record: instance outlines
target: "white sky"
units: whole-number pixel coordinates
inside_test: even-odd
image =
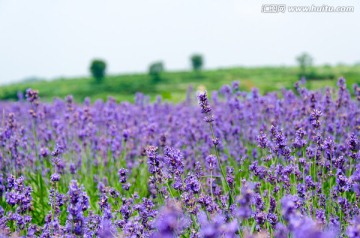
[[[313,55],[317,64],[355,63],[360,61],[360,1],[356,0],[312,0],[199,0],[0,0],[0,83],[7,83],[33,76],[51,79],[62,76],[74,76],[87,75],[90,60],[95,57],[104,58],[108,63],[110,73],[140,72],[146,71],[150,62],[163,59],[166,68],[170,70],[185,69],[189,67],[189,55],[197,51],[205,56],[206,68],[211,68],[242,65],[248,66],[269,65],[293,65],[295,56],[305,51]],[[355,5],[355,13],[303,13],[265,14],[260,12],[263,3],[285,3],[293,5]]]

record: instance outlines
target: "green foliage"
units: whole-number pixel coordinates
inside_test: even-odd
[[[53,164],[48,160],[41,166],[47,171],[46,173],[41,169],[34,171],[29,171],[25,172],[25,185],[32,187],[32,208],[29,215],[32,215],[32,223],[42,226],[44,225],[45,217],[51,210],[51,206],[49,202],[49,196],[50,188],[53,188],[62,194],[67,194],[70,182],[74,178],[84,186],[86,192],[90,199],[90,206],[93,211],[99,212],[99,204],[98,206],[99,195],[97,187],[98,183],[94,177],[99,175],[108,181],[108,185],[117,189],[120,193],[122,197],[128,197],[136,191],[142,197],[148,197],[150,194],[148,190],[148,180],[150,176],[145,157],[136,157],[140,162],[138,167],[134,167],[129,173],[128,180],[132,185],[129,191],[124,190],[119,182],[118,174],[114,171],[114,167],[126,167],[125,162],[126,150],[121,157],[115,157],[110,151],[107,157],[111,158],[107,164],[100,163],[97,165],[91,160],[90,151],[88,147],[83,155],[90,160],[83,160],[83,163],[75,175],[68,173],[62,174],[60,180],[56,185],[50,182],[51,175],[54,170]],[[15,207],[10,206],[5,200],[0,197],[0,205],[6,213],[15,211]],[[66,221],[68,214],[65,207],[61,207],[59,222],[63,225]],[[72,151],[68,156],[64,156],[62,160],[70,161],[74,155]],[[112,204],[112,207],[118,207],[120,210],[119,204]],[[16,228],[15,223],[11,232],[15,232]],[[123,161],[120,165],[116,161]],[[122,146],[126,146],[125,141]],[[45,157],[45,160],[50,159]],[[97,158],[100,160],[103,158]],[[39,168],[41,167],[39,162]]]
[[[161,75],[164,71],[164,65],[160,60],[159,62],[155,62],[150,65],[149,68],[149,75],[152,77],[153,81],[157,82],[160,81],[161,77]]]
[[[308,53],[304,53],[300,55],[296,58],[296,62],[297,60],[301,73],[300,71],[301,76],[306,76],[307,73],[311,73],[309,72],[308,72],[313,63],[313,59]]]
[[[202,69],[204,61],[203,58],[203,56],[199,54],[195,54],[193,55],[192,55],[190,59],[191,59],[191,61],[192,67],[194,71],[200,71]]]
[[[175,102],[185,100],[186,92],[190,85],[196,90],[204,87],[209,93],[213,90],[218,90],[223,84],[230,84],[234,81],[239,80],[241,89],[249,91],[254,87],[257,87],[261,93],[265,93],[286,88],[293,88],[294,83],[299,80],[299,73],[297,67],[238,67],[209,70],[203,70],[200,76],[191,72],[186,71],[170,72],[162,72],[160,81],[156,82],[147,74],[134,74],[108,75],[106,80],[99,84],[95,84],[89,83],[90,77],[61,79],[46,81],[25,82],[0,86],[0,100],[17,100],[18,91],[24,92],[28,88],[35,88],[39,90],[40,96],[42,101],[50,101],[55,97],[63,98],[71,94],[77,102],[82,102],[85,97],[91,97],[93,103],[97,99],[105,100],[110,96],[114,98],[118,101],[128,101],[133,102],[135,93],[140,92],[150,96],[150,100],[154,101],[157,95],[162,95],[164,100]],[[335,87],[339,77],[345,77],[349,89],[352,89],[352,85],[356,83],[360,84],[360,66],[333,66],[331,67],[317,66],[311,68],[314,73],[312,80],[308,80],[306,87],[311,90],[315,90],[326,86]]]
[[[92,61],[90,67],[90,71],[93,77],[96,81],[97,83],[102,82],[105,77],[106,71],[106,62],[102,60],[98,59],[96,59]]]

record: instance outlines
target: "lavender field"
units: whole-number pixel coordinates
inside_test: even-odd
[[[224,86],[216,92],[197,92],[189,90],[186,100],[178,104],[163,103],[160,98],[152,104],[144,94],[135,94],[135,103],[118,103],[113,99],[91,103],[89,99],[80,104],[74,102],[72,96],[46,103],[41,101],[41,93],[28,88],[24,98],[16,102],[1,102],[0,153],[0,237],[207,237],[247,237],[308,238],[360,237],[360,87],[346,84],[344,79],[340,77],[337,88],[325,88],[315,91],[307,90],[304,80],[295,84],[294,90],[285,90],[261,95],[255,88],[250,92],[239,91],[239,82]]]

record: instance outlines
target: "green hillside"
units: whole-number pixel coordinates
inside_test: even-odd
[[[25,82],[7,85],[0,87],[0,100],[17,100],[17,91],[24,91],[28,88],[38,89],[42,100],[50,101],[55,97],[63,98],[67,95],[72,94],[77,101],[81,101],[86,97],[90,97],[93,101],[96,99],[106,99],[109,95],[120,101],[126,100],[133,101],[135,92],[140,92],[149,95],[153,101],[157,95],[161,95],[163,99],[173,102],[177,102],[186,98],[186,91],[191,84],[195,89],[204,88],[210,91],[214,90],[225,84],[229,84],[233,81],[238,80],[242,90],[249,90],[254,87],[259,88],[260,92],[264,93],[284,88],[292,88],[294,84],[299,78],[299,70],[295,67],[237,67],[212,70],[208,70],[200,72],[166,72],[161,75],[160,81],[154,81],[148,74],[135,74],[111,75],[107,76],[103,83],[96,83],[91,77],[58,79],[50,81],[43,81]],[[316,89],[326,86],[336,86],[337,79],[342,76],[346,78],[347,84],[349,88],[355,83],[360,83],[360,66],[319,66],[313,68],[307,82],[307,88]]]

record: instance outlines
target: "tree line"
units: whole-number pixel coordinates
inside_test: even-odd
[[[92,76],[95,80],[97,83],[101,83],[105,78],[106,74],[107,65],[105,61],[101,59],[95,59],[91,61],[91,63],[89,69]],[[154,82],[156,82],[160,81],[162,73],[165,71],[165,67],[163,62],[161,61],[157,61],[150,64],[148,69],[148,73],[151,78],[152,78]],[[190,61],[192,68],[193,71],[197,72],[201,71],[204,65],[204,60],[202,55],[200,54],[194,54],[190,57]]]
[[[316,77],[311,70],[313,63],[313,57],[307,53],[303,53],[296,58],[299,70],[299,76],[311,79],[312,77]],[[107,66],[105,61],[101,59],[94,59],[91,63],[89,68],[92,76],[96,82],[101,83],[104,79],[106,75],[106,70]],[[161,80],[161,76],[165,69],[164,63],[161,61],[157,61],[150,64],[148,70],[148,74],[155,83]],[[204,65],[204,57],[200,54],[194,54],[190,56],[190,61],[192,68],[193,72],[198,72],[202,70]]]

